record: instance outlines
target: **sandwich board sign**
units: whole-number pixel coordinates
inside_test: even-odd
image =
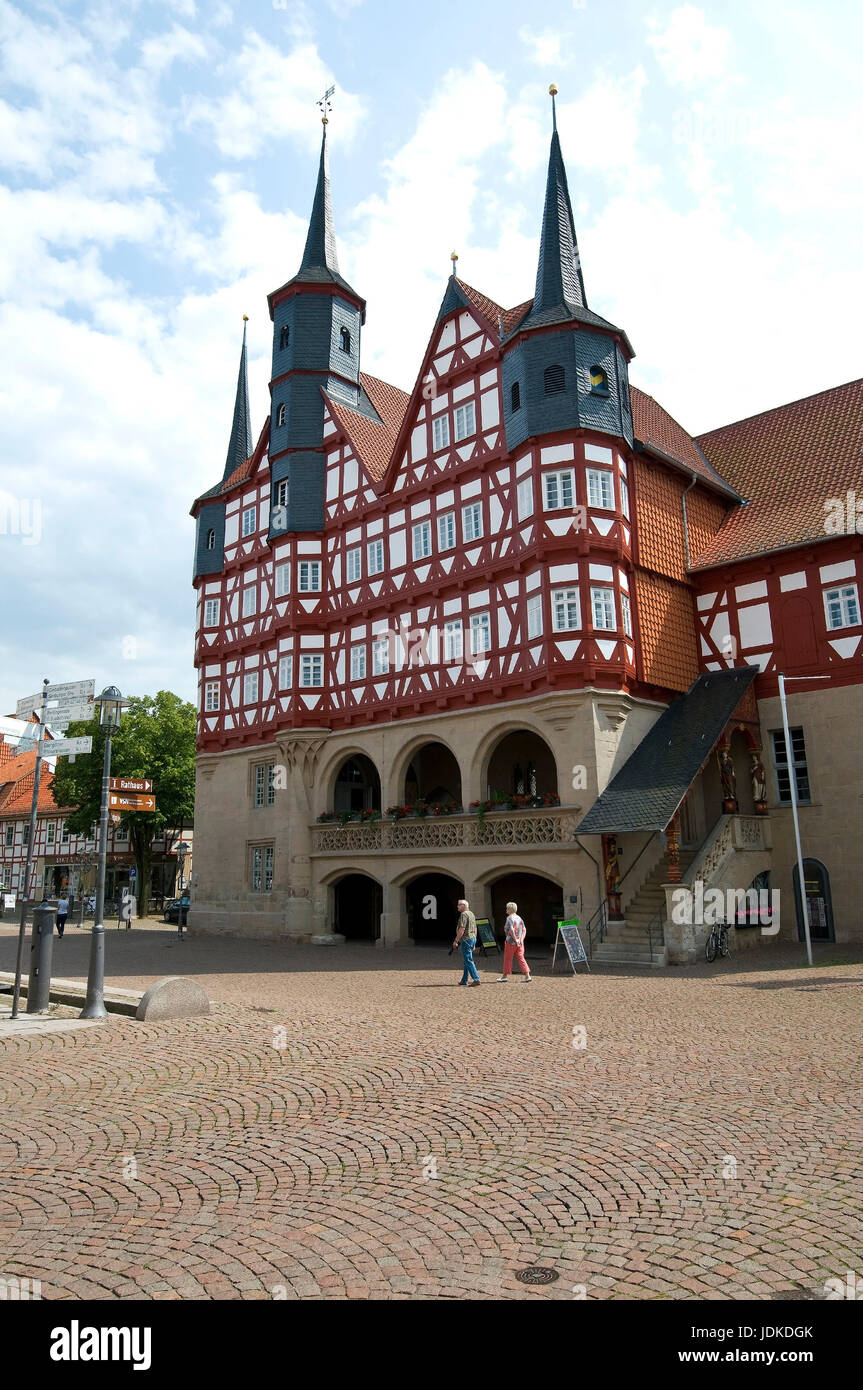
[[[476,921],[478,941],[482,948],[484,954],[487,947],[496,949],[500,954],[500,949],[490,920],[485,918],[477,918]]]
[[[589,973],[590,968],[586,953],[579,932],[579,918],[573,918],[569,920],[558,921],[552,965],[554,971],[559,941],[563,943],[574,974],[579,964],[586,964]]]

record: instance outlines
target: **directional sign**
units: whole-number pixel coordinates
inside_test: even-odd
[[[122,777],[111,777],[109,784],[110,791],[137,793],[152,793],[153,789],[152,779],[146,778]]]
[[[109,809],[123,811],[152,812],[156,811],[156,798],[152,795],[123,794],[109,791]]]
[[[48,721],[51,727],[62,731],[74,720],[86,720],[93,717],[94,679],[47,686],[48,707],[51,711]],[[40,710],[42,691],[18,701],[17,706],[17,718],[29,719],[31,712]]]
[[[92,752],[92,736],[79,736],[70,738],[47,740],[43,742],[43,757],[53,757],[83,754]]]

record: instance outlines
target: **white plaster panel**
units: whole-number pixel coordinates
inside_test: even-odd
[[[800,571],[780,576],[780,588],[781,592],[786,592],[801,589],[807,587],[807,575],[805,571]]]
[[[738,609],[738,621],[741,646],[744,650],[755,646],[762,646],[773,641],[769,604],[765,603]]]

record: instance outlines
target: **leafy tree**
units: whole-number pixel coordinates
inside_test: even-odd
[[[194,811],[196,708],[169,691],[159,691],[155,697],[132,697],[112,740],[111,776],[152,778],[157,808],[156,813],[124,813],[120,824],[129,828],[130,846],[135,857],[139,890],[139,913],[146,917],[151,877],[152,856],[151,843],[156,831],[165,828],[176,830],[182,822],[191,823]],[[56,804],[75,808],[66,820],[72,833],[88,834],[99,821],[105,736],[95,715],[93,719],[71,723],[66,736],[92,735],[93,747],[91,755],[78,755],[73,764],[65,757],[58,759],[53,788]],[[166,837],[166,851],[171,847]]]

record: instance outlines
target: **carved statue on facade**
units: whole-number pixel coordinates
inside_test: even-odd
[[[750,768],[755,814],[767,814],[766,799],[766,772],[758,750],[753,750],[751,754]]]
[[[607,835],[604,839],[606,890],[608,905],[608,914],[611,919],[622,919],[620,896],[621,878],[616,837]]]
[[[722,786],[723,800],[723,812],[728,813],[734,813],[737,809],[736,777],[733,759],[728,746],[717,748],[717,758]]]

